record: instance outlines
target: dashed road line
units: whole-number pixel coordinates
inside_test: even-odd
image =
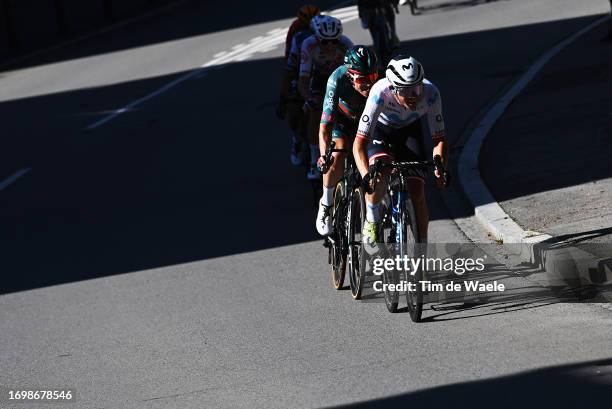
[[[19,170],[0,183],[0,191],[4,190],[6,188],[12,184],[20,178],[32,170],[29,167],[27,168],[23,168]]]

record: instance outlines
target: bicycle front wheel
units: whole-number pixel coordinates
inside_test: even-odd
[[[346,257],[347,253],[346,248],[346,211],[345,188],[344,184],[341,180],[336,186],[334,194],[332,221],[332,231],[330,236],[331,240],[330,253],[330,258],[332,269],[332,284],[335,289],[339,290],[343,288],[345,278],[346,266]]]
[[[385,251],[393,248],[397,248],[396,236],[395,232],[397,227],[393,217],[393,201],[388,193],[381,202],[381,213],[382,217],[380,237],[382,236],[382,240],[385,244]],[[382,281],[384,298],[385,304],[389,312],[393,313],[397,312],[399,297],[399,292],[396,288],[400,281],[400,275],[398,271],[394,269],[389,270],[385,269],[381,276]]]
[[[365,201],[362,188],[359,187],[353,191],[352,198],[349,209],[348,242],[348,268],[352,298],[358,301],[361,297],[365,276],[365,263],[362,251],[362,239],[361,234],[365,217]]]
[[[408,258],[416,258],[420,257],[419,234],[417,220],[417,214],[412,202],[409,198],[404,201],[402,215],[404,228],[403,241],[401,244],[402,251]],[[423,304],[423,293],[421,285],[423,278],[423,269],[419,268],[415,271],[405,271],[405,280],[409,284],[409,288],[406,292],[408,310],[412,321],[417,322],[421,320]]]

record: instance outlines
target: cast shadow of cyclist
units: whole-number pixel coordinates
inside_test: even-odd
[[[423,1],[424,0],[420,0],[416,9],[415,10],[415,15],[428,14],[438,12],[452,11],[453,10],[467,7],[478,6],[484,4],[496,2],[501,1],[511,1],[509,0],[474,0],[452,1],[448,1],[441,3],[422,5]]]
[[[433,286],[425,292],[422,323],[428,323],[449,321],[509,313],[524,310],[544,307],[562,303],[603,302],[602,294],[612,294],[612,285],[598,286],[577,284],[571,281],[555,280],[538,264],[522,263],[513,267],[498,265],[488,268],[482,272],[471,273],[463,277],[451,276],[447,273],[431,272],[424,278],[434,284],[441,284],[443,289],[432,290]],[[374,283],[381,280],[380,276],[368,275],[364,282],[363,302],[385,303],[383,292],[374,290]],[[477,291],[465,290],[465,285],[458,291],[454,290],[448,291],[447,283],[463,283],[464,281],[475,282],[486,285],[504,284],[506,288],[502,291]],[[405,299],[405,292],[400,292],[399,297],[400,307],[396,312],[401,313],[408,312]],[[534,276],[527,281],[516,278]]]

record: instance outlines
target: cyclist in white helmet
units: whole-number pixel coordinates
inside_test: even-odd
[[[444,121],[442,111],[441,97],[437,87],[425,78],[423,67],[415,58],[407,56],[396,56],[387,66],[386,77],[378,81],[371,90],[362,115],[353,148],[353,152],[356,164],[362,176],[367,174],[370,166],[379,158],[385,161],[426,161],[423,134],[427,128],[433,141],[433,156],[440,155],[445,166],[447,162],[448,155],[445,139]],[[366,195],[366,218],[362,233],[366,251],[370,253],[377,251],[377,237],[380,214],[379,204],[386,191],[389,174],[388,171],[382,173],[376,183],[375,192]],[[420,169],[413,171],[408,179],[408,189],[418,215],[418,224],[421,242],[427,242],[428,212],[425,193],[426,172]],[[437,187],[443,187],[441,176],[436,169]]]
[[[334,17],[325,15],[318,15],[311,20],[311,24],[314,34],[303,41],[301,48],[301,58],[299,71],[298,90],[305,102],[304,109],[308,113],[307,128],[307,137],[311,153],[311,163],[307,176],[309,180],[315,180],[321,177],[320,171],[317,166],[317,161],[319,157],[318,136],[319,124],[321,117],[323,96],[328,78],[335,69],[343,64],[343,59],[347,50],[353,46],[352,42],[342,34],[342,24],[340,20]]]

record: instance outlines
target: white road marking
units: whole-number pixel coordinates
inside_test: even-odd
[[[3,190],[16,181],[21,177],[28,173],[32,169],[30,168],[23,168],[18,171],[0,183],[0,191],[2,191]]]
[[[162,94],[179,84],[193,77],[202,73],[201,69],[197,70],[194,70],[178,78],[152,93],[145,96],[130,103],[124,107],[114,111],[113,113],[86,127],[85,130],[90,131],[112,120],[118,116],[132,109],[136,106],[144,102]]]
[[[269,52],[284,43],[288,29],[286,28],[275,28],[267,32],[267,36],[258,36],[253,38],[246,44],[238,44],[232,47],[231,51],[223,51],[215,54],[213,60],[203,64],[200,67],[189,72],[165,85],[161,88],[143,97],[131,102],[122,108],[113,111],[108,115],[93,123],[85,127],[84,130],[89,131],[93,130],[111,121],[120,115],[147,101],[160,95],[191,78],[203,78],[207,73],[207,69],[213,67],[217,69],[230,62],[236,62],[245,60],[252,57],[256,52]],[[340,19],[345,23],[354,20],[358,18],[358,12],[356,6],[348,6],[327,13]]]

